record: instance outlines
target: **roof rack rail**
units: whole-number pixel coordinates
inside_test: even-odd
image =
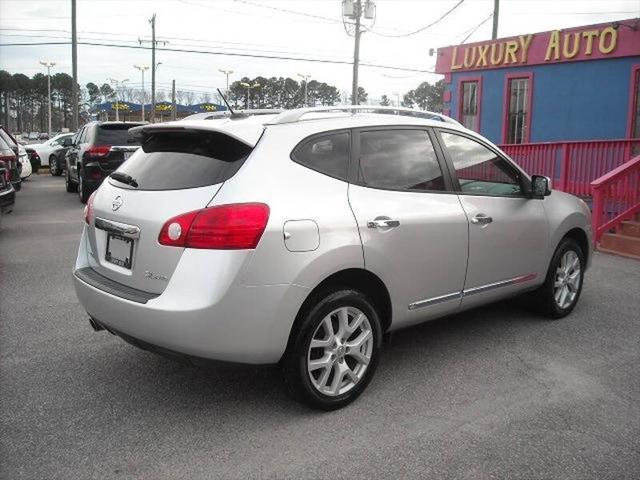
[[[324,113],[339,112],[355,114],[358,113],[372,113],[392,115],[408,116],[433,120],[460,125],[458,121],[442,114],[433,112],[402,107],[366,105],[351,105],[349,106],[334,106],[301,108],[283,111],[266,125],[272,125],[294,123],[302,120],[302,117],[310,113]]]

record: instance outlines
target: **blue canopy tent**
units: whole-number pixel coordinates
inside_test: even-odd
[[[115,120],[116,108],[118,111],[119,119],[123,121],[137,121],[141,120],[142,108],[142,104],[120,101],[118,102],[107,102],[99,104],[90,110],[90,113],[100,120]],[[227,110],[226,106],[213,103],[200,103],[192,105],[186,105],[176,104],[176,117],[179,119],[195,113],[223,111]],[[172,110],[172,102],[156,102],[156,118],[160,121],[164,121],[170,119]],[[145,117],[149,117],[152,108],[152,104],[144,104]]]

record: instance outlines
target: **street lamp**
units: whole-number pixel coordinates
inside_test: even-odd
[[[226,88],[225,93],[228,97],[229,93],[229,76],[235,72],[233,70],[229,70],[219,69],[218,71],[222,73],[226,76]]]
[[[355,37],[354,52],[352,90],[352,105],[358,105],[358,73],[359,61],[360,39],[362,33],[361,26],[362,28],[361,19],[363,15],[366,20],[371,20],[372,26],[375,22],[375,18],[376,14],[375,3],[371,0],[342,0],[342,9],[343,25],[347,34]]]
[[[307,107],[307,87],[308,79],[312,76],[308,74],[302,74],[298,73],[297,75],[301,78],[304,79],[304,102],[303,106]]]
[[[142,100],[141,104],[142,112],[141,110],[142,121],[146,120],[145,119],[145,106],[146,96],[144,80],[145,76],[145,71],[149,69],[149,66],[139,65],[134,65],[134,68],[138,69],[141,73],[142,77]]]
[[[247,88],[247,94],[246,107],[247,111],[249,108],[249,104],[250,90],[255,89],[253,88],[258,88],[262,85],[255,83],[252,85],[246,82],[241,82],[240,85],[246,88]]]
[[[39,61],[40,64],[47,68],[47,76],[48,98],[48,134],[51,138],[52,128],[52,117],[51,94],[51,80],[50,69],[56,65],[56,62],[46,61]]]
[[[116,109],[115,107],[116,113],[116,121],[119,121],[119,108],[118,92],[121,87],[124,83],[129,81],[129,79],[117,80],[110,78],[110,82],[115,85],[116,99]]]

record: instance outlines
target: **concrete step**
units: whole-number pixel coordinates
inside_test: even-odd
[[[640,222],[636,221],[623,221],[618,231],[620,233],[623,235],[635,237],[640,237]]]
[[[640,237],[631,236],[617,233],[606,233],[602,235],[599,250],[629,256],[636,258],[640,258]]]

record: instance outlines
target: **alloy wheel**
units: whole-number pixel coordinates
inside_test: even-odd
[[[56,175],[57,171],[57,162],[55,158],[56,157],[51,157],[49,164],[50,168],[50,171],[51,175]]]
[[[307,356],[307,368],[310,379],[314,387],[321,393],[328,396],[338,396],[350,391],[364,376],[372,357],[374,342],[373,333],[369,319],[362,311],[354,307],[342,307],[326,315],[315,330],[310,343]]]
[[[559,308],[565,309],[571,306],[575,300],[580,287],[581,277],[581,269],[580,260],[576,252],[572,250],[568,250],[563,255],[556,271],[554,286],[554,299]]]

